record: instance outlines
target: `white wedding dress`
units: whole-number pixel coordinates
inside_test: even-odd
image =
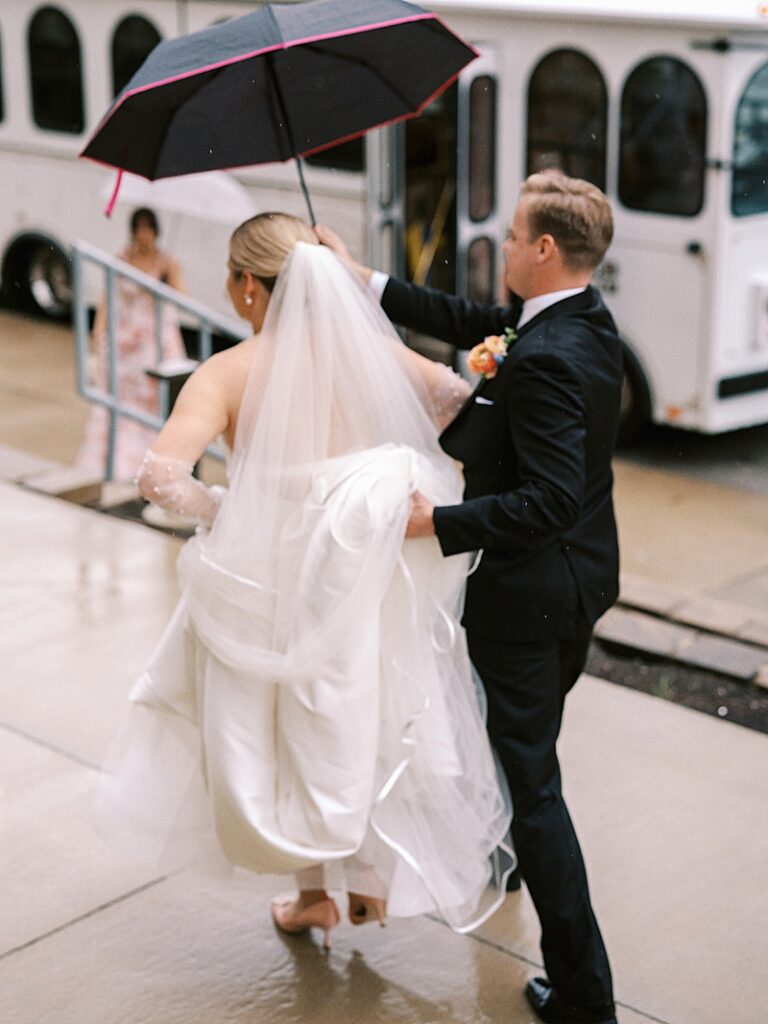
[[[501,794],[459,619],[468,557],[443,558],[436,538],[402,541],[414,488],[439,505],[461,500],[461,483],[454,464],[440,450],[425,408],[430,400],[408,372],[402,346],[374,305],[327,250],[299,244],[277,282],[241,408],[227,496],[208,496],[194,483],[214,527],[185,544],[179,562],[182,599],[150,663],[132,690],[130,717],[103,777],[96,813],[103,833],[169,865],[215,863],[266,873],[305,872],[319,884],[387,898],[391,916],[436,911],[459,930],[475,925],[492,876],[490,858],[509,829],[509,809]],[[147,471],[156,475],[158,495],[177,475],[173,461],[154,456]]]

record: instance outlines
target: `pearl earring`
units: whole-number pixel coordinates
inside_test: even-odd
[[[250,295],[246,295],[244,300],[247,306],[248,305],[252,305],[253,301],[253,299]]]

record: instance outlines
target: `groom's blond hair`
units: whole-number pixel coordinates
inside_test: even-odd
[[[260,280],[271,291],[275,280],[288,256],[298,242],[319,244],[319,240],[307,222],[290,214],[277,212],[267,212],[255,216],[242,223],[233,233],[230,240],[230,267],[237,278],[247,270]]]
[[[585,180],[568,177],[557,171],[543,171],[529,176],[523,184],[520,198],[527,200],[529,236],[532,240],[548,233],[554,238],[562,255],[564,264],[571,270],[592,270],[601,262],[612,240],[613,234],[613,220],[610,205],[604,193],[595,185]]]

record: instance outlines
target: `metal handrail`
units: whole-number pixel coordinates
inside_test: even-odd
[[[170,392],[167,381],[161,383],[158,416],[153,415],[120,401],[118,394],[119,366],[120,355],[116,342],[117,311],[115,297],[115,281],[121,277],[132,281],[156,298],[156,352],[158,363],[162,363],[162,325],[164,304],[171,304],[199,329],[199,362],[212,355],[213,331],[237,341],[244,339],[250,332],[243,324],[183,294],[123,261],[80,239],[73,246],[74,324],[76,355],[76,379],[78,392],[87,401],[106,408],[109,413],[108,439],[104,479],[113,479],[115,446],[118,422],[123,417],[157,430],[161,429],[170,411]],[[85,291],[85,265],[88,261],[103,269],[105,278],[107,325],[107,391],[96,386],[88,380],[89,331]],[[212,446],[207,451],[215,457],[222,458],[222,452]]]

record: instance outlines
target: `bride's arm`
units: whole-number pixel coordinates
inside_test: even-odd
[[[448,366],[425,357],[404,346],[403,352],[407,353],[408,362],[420,379],[425,389],[428,401],[427,412],[441,431],[454,419],[472,392],[472,386]]]
[[[226,489],[218,486],[208,487],[192,476],[194,465],[212,441],[227,429],[230,422],[225,393],[214,365],[206,363],[191,376],[180,393],[170,416],[152,447],[147,453],[137,476],[139,491],[145,499],[167,510],[191,519],[204,526],[211,526]]]

